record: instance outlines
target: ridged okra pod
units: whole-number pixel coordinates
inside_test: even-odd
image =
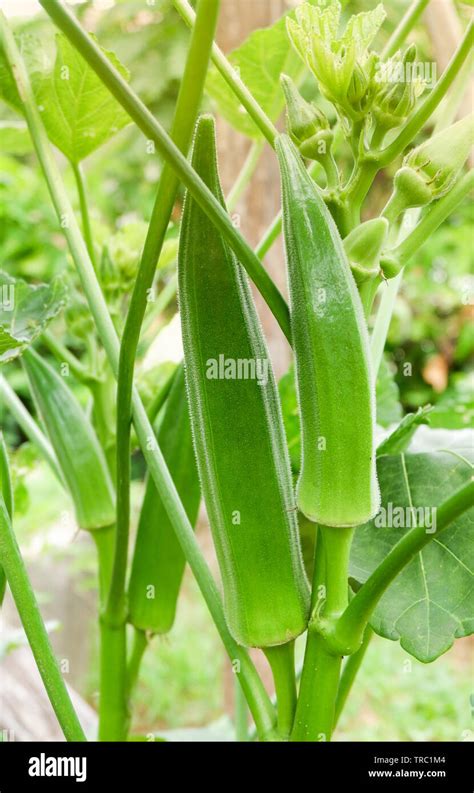
[[[115,520],[115,512],[113,487],[103,451],[92,426],[73,393],[64,380],[52,367],[35,352],[30,349],[23,353],[23,364],[27,374],[36,406],[44,424],[75,507],[78,525],[83,529],[92,530],[114,525]]]
[[[315,183],[308,174],[294,145],[285,134],[275,141],[281,172],[285,245],[287,260],[292,334],[302,438],[302,458],[297,490],[297,506],[309,519],[330,526],[354,526],[365,522],[375,515],[379,505],[379,490],[376,476],[374,439],[375,419],[375,393],[370,361],[368,334],[361,302],[337,228]]]
[[[267,350],[245,273],[227,244],[188,193],[183,214],[179,254],[179,297],[191,422],[200,478],[222,578],[225,612],[230,631],[238,642],[247,646],[267,647],[288,642],[304,631],[308,617],[308,586],[302,562],[290,469],[278,395]],[[214,121],[204,115],[197,124],[192,166],[224,205],[217,168]]]
[[[185,566],[185,558],[164,506],[152,479],[148,477],[145,493],[140,515],[129,586],[129,621],[137,628],[159,634],[167,633],[173,625],[178,597]],[[191,524],[195,525],[200,501],[200,488],[193,447],[185,387],[184,370],[181,366],[174,379],[157,433],[158,442]]]

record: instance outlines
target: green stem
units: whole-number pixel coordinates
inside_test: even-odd
[[[167,282],[161,290],[155,303],[155,304],[149,314],[145,316],[142,326],[141,337],[143,339],[157,318],[164,312],[176,295],[177,291],[177,274],[173,273]],[[155,328],[153,328],[155,334],[156,333]]]
[[[384,61],[394,55],[395,53],[405,41],[407,36],[414,27],[430,0],[413,0],[411,4],[388,40],[380,56]]]
[[[134,629],[133,642],[132,647],[127,666],[127,688],[128,696],[130,699],[138,680],[141,663],[146,650],[148,646],[148,640],[145,632],[139,629]]]
[[[237,97],[263,135],[272,147],[274,146],[274,139],[279,133],[268,117],[254,98],[237,73],[225,56],[216,44],[213,44],[211,53],[212,61],[233,92]],[[196,15],[191,6],[184,0],[173,0],[175,8],[189,27],[195,25]]]
[[[337,695],[335,709],[334,729],[336,729],[339,719],[344,708],[348,698],[358,672],[361,666],[372,637],[374,633],[368,624],[364,633],[363,642],[358,650],[347,658],[342,670]]]
[[[467,27],[463,37],[451,60],[433,89],[411,117],[402,128],[395,139],[384,149],[375,156],[380,167],[391,163],[413,140],[439,104],[458,74],[471,51],[474,26],[471,21]]]
[[[322,534],[326,563],[326,600],[323,613],[325,621],[334,621],[341,615],[347,606],[348,598],[348,572],[350,551],[354,532],[353,527],[338,527],[318,526],[318,533]]]
[[[41,336],[41,340],[54,356],[60,364],[66,363],[74,377],[80,382],[87,384],[91,381],[98,380],[95,376],[91,374],[87,368],[64,346],[50,331],[46,330]]]
[[[166,162],[161,173],[156,197],[121,341],[117,385],[116,467],[116,538],[111,583],[104,615],[104,631],[107,625],[113,633],[105,634],[106,641],[116,640],[118,649],[126,649],[126,577],[128,558],[130,512],[131,442],[131,412],[134,368],[141,328],[147,305],[148,291],[151,287],[176,198],[179,182],[174,172]],[[199,0],[196,26],[192,36],[172,124],[171,137],[181,152],[188,149],[200,104],[219,7],[219,0]],[[119,659],[108,674],[115,682],[103,681],[108,688],[105,693],[105,708],[109,708],[112,694],[116,701],[115,716],[122,719],[127,714],[126,656]],[[117,730],[117,734],[125,734],[128,718]]]
[[[295,715],[297,698],[294,659],[294,640],[285,644],[266,648],[264,652],[269,662],[273,676],[277,701],[277,712],[278,716],[277,727],[280,738],[288,740],[292,729]]]
[[[234,226],[227,212],[192,168],[185,157],[146,107],[137,96],[93,40],[81,27],[65,5],[56,0],[41,0],[42,5],[48,14],[80,53],[145,135],[154,142],[157,149],[161,155],[170,165],[179,179],[189,191],[200,207],[215,225],[234,251],[238,259],[263,296],[287,338],[291,338],[291,332],[288,307],[282,295],[254,252]]]
[[[445,196],[434,203],[426,212],[419,223],[390,254],[394,256],[403,266],[431,236],[441,224],[454,210],[459,204],[474,187],[474,171],[472,170],[463,176]]]
[[[332,652],[321,629],[323,623],[332,627],[347,606],[348,594],[348,566],[350,550],[354,529],[350,528],[318,526],[318,533],[313,584],[313,610],[308,629],[307,641],[294,727],[291,737],[291,741],[329,741],[332,735],[335,717],[335,705],[339,683],[342,655]],[[325,599],[315,597],[324,579]]]
[[[263,143],[260,141],[256,141],[251,146],[245,161],[233,186],[226,199],[226,203],[229,213],[234,210],[241,196],[252,177],[258,164],[263,148]]]
[[[237,674],[234,677],[234,714],[235,736],[237,742],[249,742],[248,710],[245,695],[242,689]]]
[[[178,375],[179,370],[183,365],[182,361],[170,374],[162,385],[157,391],[148,409],[147,413],[149,421],[153,424],[161,409],[166,401],[176,376]]]
[[[65,487],[64,481],[54,452],[49,441],[43,433],[35,421],[11,387],[6,379],[0,374],[0,395],[11,414],[24,433],[40,452],[63,487]]]
[[[83,234],[87,249],[92,262],[96,266],[95,254],[90,219],[86,190],[84,174],[80,163],[70,162],[74,175],[79,201],[80,210]]]
[[[154,482],[180,543],[183,553],[191,568],[230,659],[239,665],[241,682],[260,737],[264,739],[273,735],[275,716],[273,707],[247,651],[237,644],[229,632],[224,615],[221,599],[214,580],[202,553],[155,438],[154,432],[137,391],[133,391],[133,419],[138,439]],[[92,315],[114,375],[118,373],[119,344],[116,332],[73,212],[56,162],[35,104],[25,67],[12,34],[4,17],[0,12],[0,37],[23,101],[25,114],[37,155],[59,220],[67,216],[71,221],[63,230]]]
[[[74,709],[57,661],[51,646],[49,639],[12,527],[10,518],[4,502],[0,497],[0,556],[10,590],[13,596],[20,618],[48,696],[66,740],[71,741],[85,741],[86,737]]]
[[[109,624],[102,614],[99,621],[100,641],[100,685],[99,708],[99,741],[126,741],[129,714],[127,696],[127,674],[126,659],[127,655],[126,636],[126,623],[120,624]]]
[[[389,552],[383,561],[369,577],[352,599],[334,629],[332,645],[347,654],[357,651],[363,641],[364,632],[369,619],[381,598],[391,583],[413,558],[418,553],[431,541],[434,535],[427,532],[425,527],[415,527],[406,533]],[[474,482],[470,481],[444,502],[436,511],[436,536],[474,504]]]
[[[383,290],[382,295],[376,316],[374,327],[371,336],[371,356],[374,375],[376,377],[380,368],[381,363],[392,316],[403,274],[403,269],[396,276],[383,284]]]

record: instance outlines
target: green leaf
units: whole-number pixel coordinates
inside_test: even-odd
[[[0,363],[17,357],[25,348],[41,334],[48,324],[61,310],[67,302],[67,291],[64,281],[60,278],[54,279],[50,284],[30,285],[21,279],[15,279],[0,270]]]
[[[228,59],[254,97],[271,120],[276,120],[284,108],[284,97],[279,80],[282,72],[297,82],[304,71],[304,67],[295,52],[289,45],[286,29],[286,20],[288,16],[294,16],[294,12],[284,16],[271,26],[253,31],[242,45],[229,54]],[[206,83],[206,91],[215,102],[219,113],[236,129],[247,136],[257,139],[261,137],[261,133],[216,68],[211,67]]]
[[[415,414],[411,413],[406,415],[395,429],[377,448],[377,456],[391,454],[389,455],[399,454],[403,452],[407,449],[414,434],[419,425],[428,423],[427,416],[432,410],[430,405],[418,409]]]
[[[378,375],[376,387],[377,422],[380,426],[387,427],[402,420],[402,408],[399,399],[399,390],[394,378],[394,375],[390,367],[388,360],[384,357],[381,362]]]
[[[64,36],[56,36],[57,48],[55,65],[51,72],[33,81],[34,92],[49,138],[65,155],[73,163],[78,163],[131,121],[128,116],[95,73]],[[111,51],[102,50],[114,66],[127,81],[129,77],[128,71]]]
[[[26,124],[22,122],[10,121],[0,121],[0,150],[3,154],[22,155],[29,153],[32,149],[32,144],[28,129]]]
[[[474,628],[473,572],[474,566],[474,510],[470,510],[454,522],[437,537],[435,531],[431,541],[407,566],[389,587],[372,616],[371,625],[379,635],[392,640],[399,640],[405,650],[422,662],[431,662],[450,648],[454,639],[470,634]],[[357,529],[351,553],[350,576],[360,583],[364,582],[396,543],[410,529],[410,506],[424,508],[423,517],[418,513],[418,526],[422,519],[429,532],[435,525],[436,513],[434,509],[469,480],[472,475],[472,451],[463,450],[463,455],[453,450],[379,457],[378,462],[378,473],[382,496],[383,511],[372,521]],[[401,513],[404,526],[400,527],[397,520]],[[392,519],[389,513],[392,504]]]
[[[15,39],[25,64],[31,80],[33,84],[40,79],[42,74],[47,74],[51,66],[49,54],[49,42],[40,41],[37,37],[23,33],[20,35],[16,35]],[[0,97],[19,112],[22,112],[22,103],[14,80],[2,48],[0,46]]]
[[[474,394],[472,374],[459,373],[453,377],[453,382],[436,404],[430,416],[430,425],[437,428],[460,429],[473,427],[474,417]]]

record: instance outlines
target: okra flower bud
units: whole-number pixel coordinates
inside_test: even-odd
[[[442,197],[453,187],[474,143],[474,114],[469,115],[442,131],[411,151],[404,159],[404,166],[413,171],[421,178],[430,192],[433,199]]]
[[[365,222],[352,230],[343,242],[345,251],[349,260],[354,278],[359,286],[366,281],[377,277],[380,273],[380,255],[388,234],[389,222],[384,218],[376,218]]]
[[[313,104],[308,102],[302,97],[293,81],[287,75],[281,74],[281,82],[285,97],[287,108],[287,126],[290,137],[300,151],[303,156],[309,159],[323,161],[327,155],[332,143],[333,136],[327,117]]]
[[[474,116],[470,114],[415,148],[405,157],[402,168],[394,176],[394,191],[384,211],[384,215],[392,220],[408,208],[423,206],[445,195],[454,185],[473,145],[474,125]]]
[[[418,98],[424,90],[425,84],[421,78],[417,77],[413,79],[411,66],[416,58],[416,45],[411,45],[406,51],[402,58],[399,52],[382,66],[378,79],[382,87],[375,99],[373,109],[374,117],[381,128],[387,130],[400,125],[407,119],[414,107]]]

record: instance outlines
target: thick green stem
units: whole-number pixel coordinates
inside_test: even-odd
[[[242,81],[237,73],[225,56],[216,44],[213,44],[211,56],[214,64],[224,79],[238,98],[243,106],[269,143],[273,147],[275,138],[279,133],[268,117]],[[188,26],[192,27],[195,23],[196,19],[196,15],[191,6],[184,0],[173,0],[175,8]]]
[[[275,716],[273,707],[248,653],[234,641],[228,630],[219,594],[214,580],[198,544],[194,533],[158,445],[151,425],[138,393],[133,391],[133,419],[138,438],[153,480],[157,488],[186,558],[195,577],[229,657],[239,668],[240,680],[248,701],[259,735],[263,739],[273,735]],[[91,312],[114,375],[118,373],[119,343],[113,323],[73,212],[59,171],[38,112],[36,107],[26,71],[14,39],[4,17],[0,13],[0,37],[23,101],[25,114],[37,155],[59,220],[66,217],[71,220],[63,230]]]
[[[20,618],[48,696],[66,740],[71,741],[85,741],[86,738],[73,706],[50,642],[12,527],[10,518],[4,500],[0,496],[0,556],[10,590],[13,596]]]
[[[84,176],[81,164],[71,162],[71,166],[74,174],[79,201],[80,210],[83,234],[87,249],[92,262],[95,266],[96,262],[90,218]]]
[[[100,48],[82,28],[67,8],[57,0],[41,0],[42,5],[48,14],[80,53],[146,136],[155,143],[157,150],[170,165],[179,179],[230,245],[242,265],[263,296],[287,338],[291,338],[291,332],[288,307],[282,295],[254,252],[234,226],[228,214],[216,198],[192,168],[185,157],[164,130],[103,53]]]
[[[408,35],[415,25],[429,2],[429,0],[412,0],[412,2],[387,42],[381,54],[382,59],[387,59],[394,55],[395,53],[406,40]]]
[[[326,568],[325,584],[326,588],[326,599],[323,612],[325,621],[334,621],[341,615],[347,606],[348,598],[348,572],[350,552],[354,532],[354,528],[319,526],[317,531],[322,535],[325,552]]]
[[[292,729],[295,715],[297,698],[294,657],[294,641],[285,644],[266,648],[264,651],[272,670],[277,701],[277,712],[278,716],[277,727],[280,738],[288,741]]]
[[[313,609],[309,625],[306,648],[294,726],[291,741],[329,741],[332,735],[335,717],[335,706],[339,682],[342,654],[334,653],[328,646],[325,636],[325,629],[334,625],[347,605],[348,595],[348,566],[351,544],[354,530],[350,528],[318,526],[318,533],[313,581]],[[324,580],[324,589],[320,589]]]
[[[126,659],[127,655],[126,638],[126,623],[118,625],[105,622],[103,614],[99,620],[100,638],[100,684],[99,707],[99,731],[98,736],[100,741],[126,741],[129,716],[127,694],[127,674]]]
[[[340,619],[335,626],[331,643],[333,650],[349,654],[357,651],[363,642],[364,631],[373,612],[384,593],[395,578],[413,558],[419,552],[431,541],[434,535],[427,532],[425,527],[415,527],[405,534],[386,556],[384,560],[361,587],[351,601]],[[436,521],[436,536],[474,504],[474,482],[470,481],[437,508]]]
[[[348,698],[358,672],[361,666],[372,637],[373,632],[368,624],[364,633],[363,641],[359,649],[355,653],[348,657],[343,667],[340,679],[336,701],[334,725],[334,729],[336,729],[339,719],[344,708]]]

